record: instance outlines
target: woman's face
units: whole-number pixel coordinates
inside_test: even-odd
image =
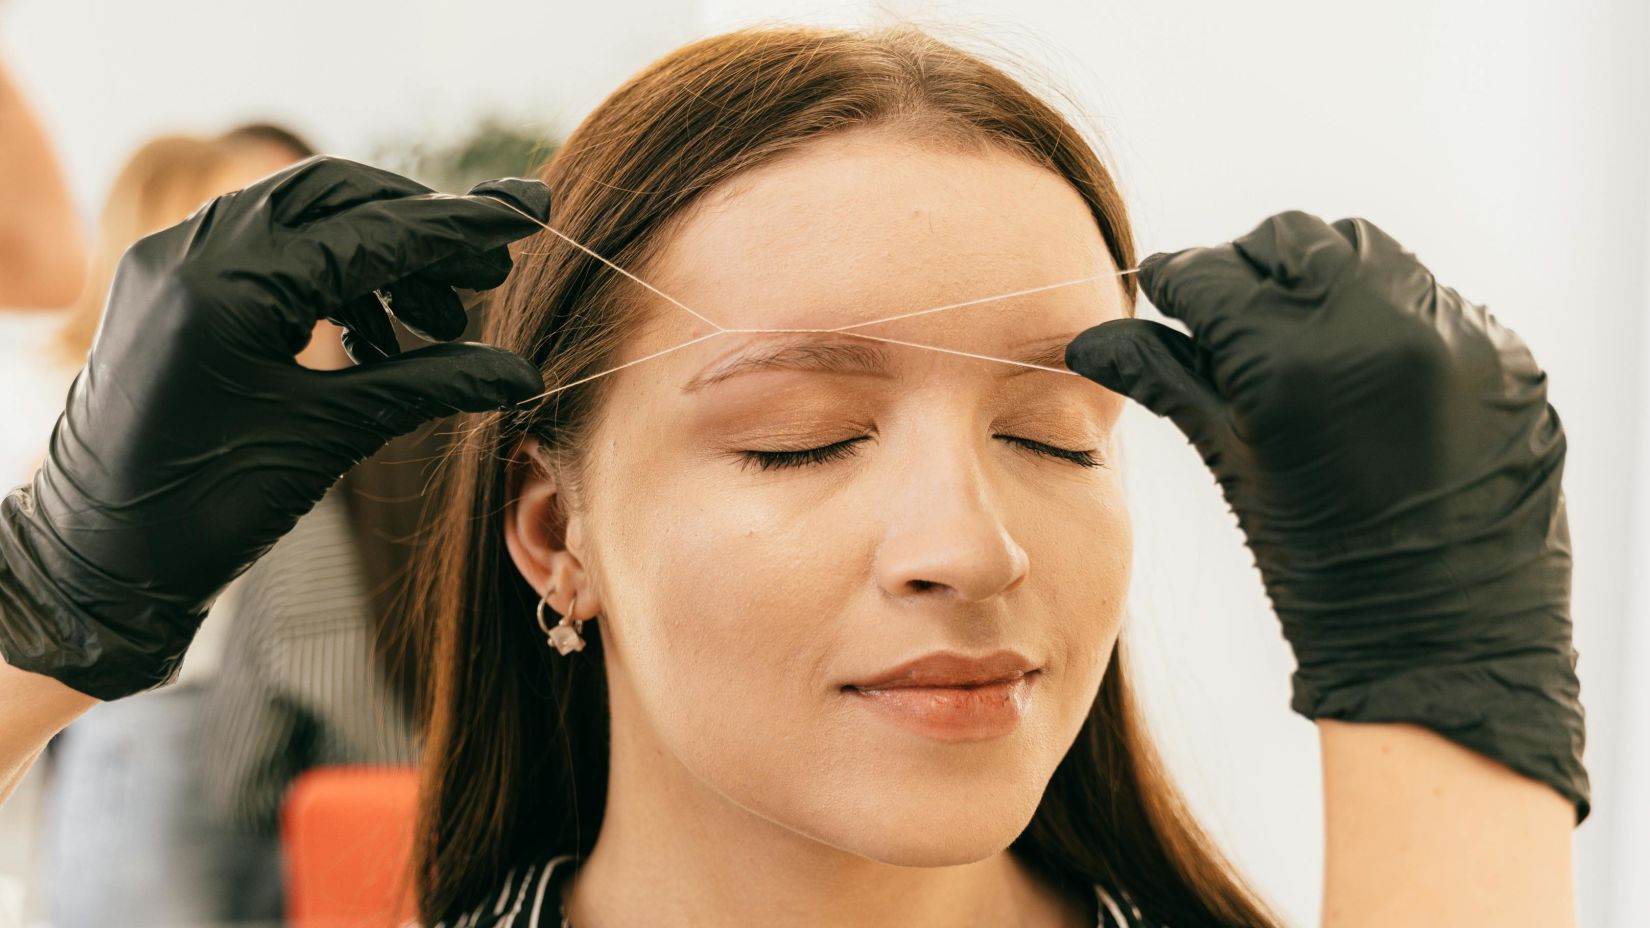
[[[797,834],[872,859],[911,866],[971,862],[1006,847],[1028,824],[1048,781],[1088,715],[1117,637],[1131,559],[1131,531],[1111,442],[1123,398],[1083,378],[842,336],[726,334],[613,375],[592,445],[588,482],[568,507],[564,548],[511,544],[530,582],[578,590],[578,618],[598,612],[612,696],[616,764],[656,764],[679,777],[674,800],[730,804]],[[1058,175],[996,150],[953,151],[873,130],[825,139],[712,191],[674,231],[645,278],[725,328],[828,328],[1117,270],[1085,203]],[[1080,331],[1127,311],[1115,277],[1097,282],[864,328],[866,334],[1063,367],[1063,346]],[[1015,651],[1036,669],[1017,684],[971,695],[936,690],[891,700],[851,688],[913,659],[944,651],[972,656]],[[619,363],[684,342],[712,329],[661,300],[649,326],[625,344]],[[946,715],[946,706],[1007,702],[1009,712]]]

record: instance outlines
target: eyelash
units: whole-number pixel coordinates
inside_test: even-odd
[[[852,454],[854,445],[867,440],[870,436],[861,436],[817,448],[788,451],[745,451],[739,452],[747,463],[752,463],[762,470],[800,467],[829,462]],[[1013,436],[997,435],[995,436],[1032,452],[1088,468],[1105,466],[1091,450],[1073,450],[1060,448]]]

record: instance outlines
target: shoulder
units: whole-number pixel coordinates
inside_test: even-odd
[[[462,916],[451,922],[440,922],[427,928],[558,928],[561,923],[559,886],[575,866],[573,854],[562,854],[514,868],[507,872],[496,889]]]

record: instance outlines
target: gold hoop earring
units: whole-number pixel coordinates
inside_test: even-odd
[[[536,616],[539,626],[546,636],[548,644],[555,647],[562,656],[584,649],[585,642],[581,634],[582,630],[583,620],[570,620],[576,606],[576,593],[571,597],[568,609],[555,627],[549,626],[545,614],[548,596],[554,593],[553,585],[541,598],[536,609]]]

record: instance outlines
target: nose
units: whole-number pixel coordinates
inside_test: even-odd
[[[884,509],[886,531],[875,556],[878,583],[888,594],[899,597],[918,595],[950,595],[967,602],[979,602],[1009,592],[1023,583],[1029,571],[1029,556],[1006,527],[980,459],[964,449],[925,455],[914,475],[900,481]]]

